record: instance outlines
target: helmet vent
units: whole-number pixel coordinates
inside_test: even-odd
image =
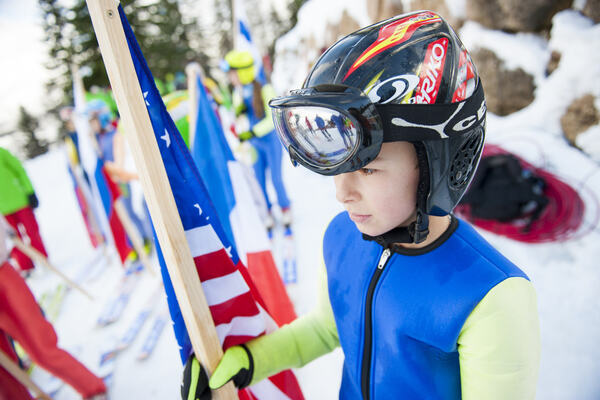
[[[456,154],[450,167],[449,180],[450,187],[457,190],[463,188],[468,183],[473,172],[474,166],[477,160],[481,145],[482,135],[474,134],[471,138],[464,143]]]

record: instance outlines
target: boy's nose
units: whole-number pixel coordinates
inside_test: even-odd
[[[336,188],[336,200],[343,204],[348,202],[355,201],[359,200],[360,195],[356,187],[356,183],[354,178],[356,172],[351,172],[334,176],[334,181]]]

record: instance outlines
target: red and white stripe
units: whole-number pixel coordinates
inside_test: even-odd
[[[224,349],[240,344],[276,329],[276,325],[272,319],[257,300],[258,296],[243,264],[234,265],[213,227],[209,224],[204,226],[186,230],[185,233],[215,325],[219,339]],[[260,382],[240,393],[240,398],[275,399],[303,399],[301,391],[295,380],[290,385],[290,374],[293,378],[293,373],[288,370]]]

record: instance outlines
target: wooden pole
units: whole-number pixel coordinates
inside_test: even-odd
[[[123,203],[123,199],[119,198],[114,203],[115,210],[134,248],[137,253],[142,264],[147,271],[151,273],[152,276],[156,277],[157,275],[151,266],[150,261],[144,249],[143,241],[128,212]]]
[[[6,370],[18,381],[24,386],[31,391],[34,392],[38,399],[48,400],[52,400],[50,396],[43,391],[29,376],[26,372],[21,369],[17,364],[7,356],[4,352],[0,350],[0,366]]]
[[[114,0],[86,0],[103,59],[116,100],[123,125],[131,148],[152,219],[166,264],[195,354],[210,375],[216,367],[222,356],[222,350],[183,229],[159,150],[145,103],[126,40],[118,10],[118,3]],[[230,383],[213,393],[214,399],[237,399],[237,394],[234,385]]]
[[[47,258],[40,252],[36,249],[31,246],[24,243],[19,237],[15,236],[11,236],[11,239],[17,248],[24,253],[30,258],[42,264],[49,269],[58,275],[67,282],[68,285],[77,290],[93,301],[94,299],[89,293],[76,283],[69,278],[57,268],[51,264]]]

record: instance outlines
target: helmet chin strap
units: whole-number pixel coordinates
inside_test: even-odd
[[[364,240],[374,241],[385,248],[389,248],[393,243],[413,243],[417,244],[425,241],[429,233],[428,227],[429,223],[428,215],[422,212],[421,209],[418,209],[416,219],[407,226],[400,226],[382,234],[377,236],[370,236],[366,234],[362,234]]]

